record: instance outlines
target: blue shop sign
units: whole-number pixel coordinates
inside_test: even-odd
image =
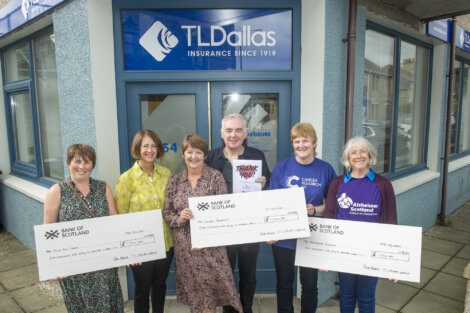
[[[452,21],[445,19],[441,19],[443,20],[438,20],[427,23],[426,30],[427,30],[427,34],[433,36],[446,42],[450,42],[450,33],[451,25]],[[461,49],[467,52],[470,52],[470,32],[457,25],[456,30],[456,46]]]
[[[0,36],[4,35],[32,19],[49,10],[65,0],[6,0],[8,1],[3,1],[3,5],[0,9]]]
[[[456,33],[456,46],[467,52],[470,52],[470,32],[465,30],[459,26],[457,26]]]
[[[125,10],[121,12],[123,35],[123,45],[125,70],[290,70],[292,66],[292,9],[205,9],[203,10]]]
[[[450,21],[446,19],[440,19],[442,20],[437,20],[429,22],[426,24],[426,28],[427,34],[437,38],[446,42],[450,42],[450,35],[448,29],[450,29],[449,25],[448,25]]]

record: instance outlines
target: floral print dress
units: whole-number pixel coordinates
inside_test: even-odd
[[[66,308],[69,313],[123,313],[123,302],[122,293],[117,272],[117,268],[103,270],[69,276],[60,281],[60,283]],[[61,195],[58,222],[78,220],[91,217],[79,198],[65,182],[61,182],[60,187]],[[83,198],[89,204],[97,217],[108,216],[108,203],[106,199],[106,186],[105,182],[90,178],[90,192]]]
[[[193,190],[187,178],[187,171],[185,170],[171,177],[167,190],[164,216],[173,232],[175,242],[174,249],[176,264],[176,276],[177,298],[178,302],[188,305],[193,311],[200,311],[222,306],[230,305],[240,312],[242,312],[240,301],[235,286],[231,269],[225,247],[218,247],[204,248],[197,251],[191,251],[191,242],[190,225],[188,221],[181,223],[179,215],[182,210],[189,207],[188,202],[189,197],[207,196],[227,193],[227,188],[223,177],[220,172],[204,165],[200,178]]]

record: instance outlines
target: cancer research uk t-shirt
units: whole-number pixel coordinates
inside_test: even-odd
[[[322,205],[327,195],[329,184],[336,175],[336,174],[332,166],[328,163],[316,157],[313,162],[309,164],[301,164],[296,161],[295,156],[281,161],[276,166],[271,175],[269,190],[297,187],[304,187],[306,204],[312,204],[316,206]],[[296,239],[291,239],[287,240],[281,240],[276,243],[277,246],[291,249],[295,249],[296,245]]]
[[[347,220],[369,222],[379,222],[381,210],[381,196],[378,186],[375,182],[375,173],[371,170],[365,177],[356,179],[352,177],[348,173],[345,175],[343,183],[340,187],[337,196],[337,201],[338,207],[337,214],[337,218],[343,220]]]

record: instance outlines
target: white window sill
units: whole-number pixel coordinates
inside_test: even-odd
[[[440,173],[428,170],[426,170],[392,181],[392,184],[396,195],[400,194],[419,186],[431,181],[440,177]]]
[[[42,203],[43,203],[47,193],[49,189],[45,187],[41,186],[29,181],[20,178],[15,176],[9,175],[0,176],[0,182],[9,187],[15,190],[24,194],[29,197],[34,199]]]
[[[470,165],[470,156],[466,156],[449,162],[449,172],[452,172],[466,166]]]
[[[392,184],[394,188],[395,193],[398,195],[425,183],[431,181],[440,177],[440,173],[428,170],[424,170],[415,174],[410,175],[393,181]],[[470,165],[470,156],[466,156],[449,162],[449,173]]]

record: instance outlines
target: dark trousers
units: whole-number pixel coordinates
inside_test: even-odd
[[[356,302],[357,300],[359,311],[361,313],[375,313],[375,294],[378,278],[374,277],[353,274],[345,273],[338,273],[339,278],[340,304],[340,313],[354,313]]]
[[[134,302],[134,313],[149,313],[149,294],[152,302],[152,313],[163,313],[166,293],[166,283],[173,255],[173,247],[166,254],[166,258],[152,261],[144,262],[140,265],[130,267],[132,268],[135,283]]]
[[[295,276],[295,268],[294,264],[295,260],[295,250],[280,247],[272,245],[272,247],[276,271],[277,285],[276,283],[277,305],[277,309],[278,313],[294,313],[293,300],[293,296]],[[318,301],[318,290],[317,286],[318,276],[318,270],[313,268],[299,267],[299,272],[301,287],[301,313],[312,313],[316,312]]]
[[[256,266],[259,247],[259,243],[250,243],[248,244],[234,245],[226,247],[229,260],[233,272],[235,270],[236,262],[238,256],[239,282],[240,299],[243,310],[244,313],[252,313],[253,300],[256,289]],[[224,306],[223,311],[225,313],[238,312],[230,306]]]

